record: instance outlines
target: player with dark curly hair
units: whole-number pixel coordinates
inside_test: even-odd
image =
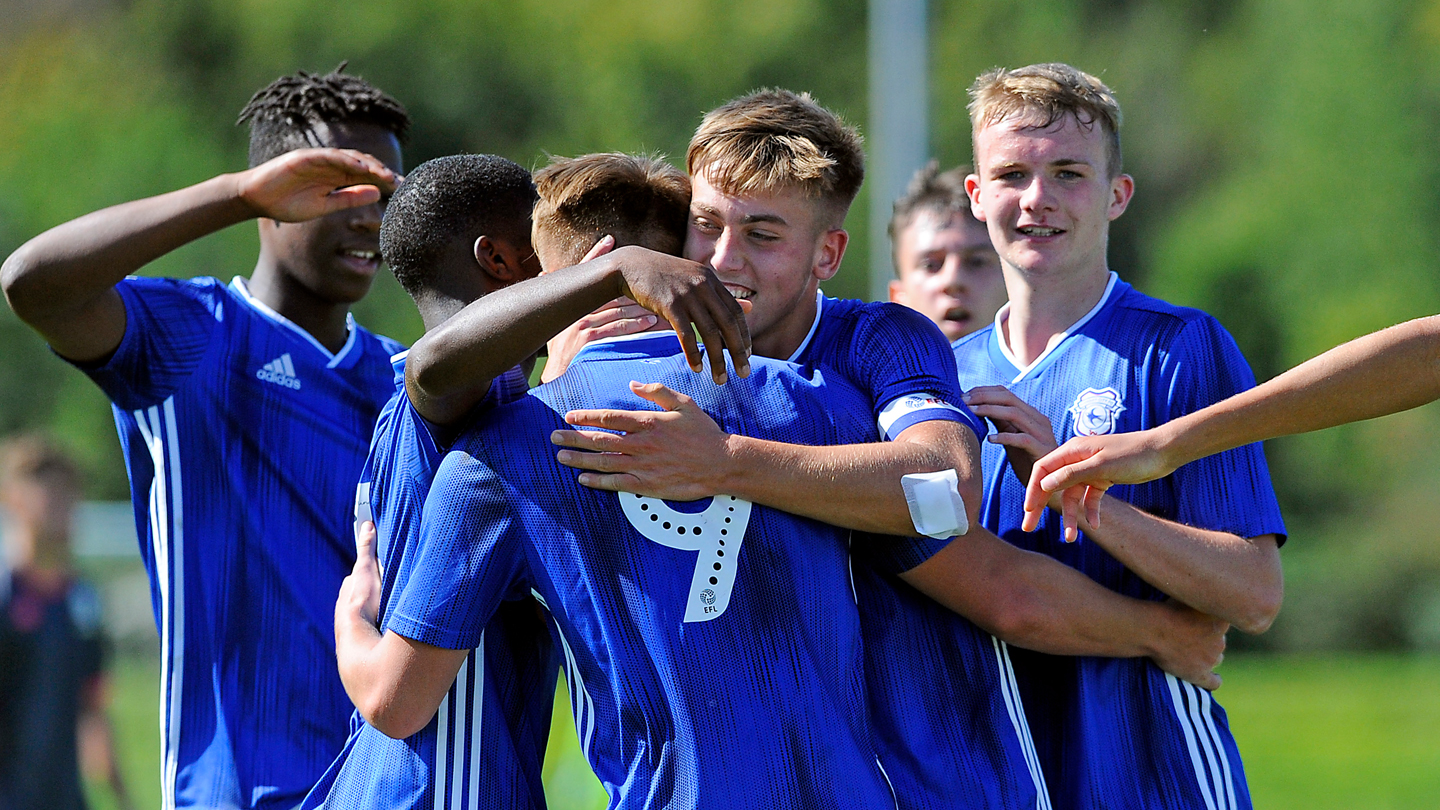
[[[351,707],[336,671],[331,605],[356,556],[347,515],[377,414],[393,390],[389,357],[401,347],[354,324],[348,308],[367,293],[381,261],[378,236],[385,197],[397,183],[408,117],[399,102],[340,68],[330,74],[285,76],[258,92],[240,117],[251,125],[250,169],[162,195],[114,206],[53,228],[26,243],[5,262],[0,278],[9,304],[64,357],[93,379],[111,399],[131,482],[141,553],[149,574],[160,645],[163,807],[294,807],[343,746]],[[130,277],[145,264],[199,237],[256,217],[261,245],[254,273],[231,282]]]

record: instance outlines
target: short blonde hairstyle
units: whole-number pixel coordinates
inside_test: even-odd
[[[1111,90],[1096,77],[1064,63],[1044,63],[1011,70],[995,68],[979,76],[969,90],[971,100],[968,106],[972,127],[972,137],[985,127],[1009,118],[1016,118],[1036,129],[1046,129],[1070,115],[1081,128],[1088,129],[1098,124],[1106,137],[1107,175],[1112,179],[1121,173],[1123,165],[1119,132],[1122,118],[1120,108]]]
[[[706,179],[723,193],[741,195],[799,189],[809,198],[827,201],[837,208],[842,220],[865,178],[861,135],[836,114],[820,105],[807,93],[798,94],[784,89],[763,89],[731,101],[705,115],[687,150],[687,168],[692,177],[704,171]]]
[[[556,158],[533,176],[539,199],[532,214],[535,239],[553,245],[575,264],[599,239],[608,234],[615,238],[616,246],[637,245],[678,256],[684,245],[691,192],[689,178],[677,168],[656,157],[630,155],[619,153],[596,153],[573,158]]]

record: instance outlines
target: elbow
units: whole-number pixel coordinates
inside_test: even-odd
[[[29,254],[28,246],[23,246],[8,257],[0,267],[0,288],[13,311],[23,320],[29,321],[28,315],[33,309],[32,303],[36,300],[37,296],[34,289],[35,265]]]
[[[435,713],[433,712],[426,716],[400,701],[373,697],[367,700],[357,701],[356,706],[368,724],[387,736],[396,739],[405,739],[423,730]]]
[[[1272,625],[1280,611],[1283,599],[1283,583],[1276,581],[1258,589],[1245,606],[1242,614],[1232,623],[1236,628],[1247,634],[1257,635],[1266,632]]]

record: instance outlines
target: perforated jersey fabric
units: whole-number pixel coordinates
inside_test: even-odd
[[[392,739],[366,723],[357,710],[351,718],[351,732],[344,749],[303,803],[301,808],[474,808],[486,810],[543,810],[545,803],[541,774],[560,662],[538,604],[529,599],[505,604],[487,626],[476,648],[470,652],[436,715],[422,730],[403,740]],[[380,415],[356,495],[356,519],[373,518],[377,529],[377,554],[382,574],[380,626],[383,630],[399,594],[411,585],[423,506],[445,450],[432,427],[411,405],[404,387],[405,353],[392,358],[395,393]],[[495,380],[476,413],[522,397],[529,385],[518,367]]]
[[[333,354],[303,330],[250,296],[242,278],[227,286],[212,277],[183,280],[130,277],[117,285],[128,315],[125,334],[115,353],[101,364],[77,364],[110,397],[131,483],[141,555],[147,570],[161,647],[162,806],[290,808],[298,804],[343,746],[352,708],[335,669],[333,614],[335,595],[355,560],[350,511],[375,419],[394,389],[389,358],[402,347],[351,322],[348,342]]]
[[[443,461],[426,508],[419,568],[435,588],[422,598],[400,600],[390,626],[410,638],[445,645],[469,643],[501,602],[533,593],[549,608],[565,660],[580,745],[617,808],[894,807],[894,797],[878,761],[865,703],[859,622],[849,575],[848,531],[723,496],[686,504],[585,489],[576,482],[576,472],[555,463],[549,433],[564,426],[563,413],[578,407],[655,408],[629,391],[628,381],[662,382],[689,395],[727,431],[794,443],[831,444],[874,440],[878,433],[868,398],[839,376],[801,374],[790,364],[755,357],[751,376],[717,387],[687,368],[671,333],[589,345],[561,378],[482,418]],[[940,549],[942,541],[914,540]]]
[[[1251,807],[1243,767],[1223,709],[1209,693],[1166,674],[1149,660],[1049,656],[1016,649],[1010,656],[1055,808],[1105,807],[1228,810]],[[1254,378],[1233,340],[1211,316],[1142,295],[1112,274],[1104,297],[1058,344],[1023,370],[1007,355],[993,325],[955,342],[961,386],[1003,385],[1050,418],[1059,443],[1077,435],[1133,431],[1153,427],[1253,386]],[[1169,477],[1144,485],[1113,487],[1109,494],[1162,517],[1189,525],[1251,537],[1286,533],[1259,443],[1186,464]],[[1000,446],[986,443],[982,455],[987,489],[981,516],[985,526],[1019,547],[1051,555],[1119,593],[1144,599],[1166,598],[1090,540],[1064,544],[1059,516],[1048,511],[1034,534],[1019,531],[1024,487],[1012,471]]]

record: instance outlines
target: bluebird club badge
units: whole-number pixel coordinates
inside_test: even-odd
[[[1114,431],[1119,414],[1125,409],[1120,400],[1120,395],[1115,389],[1107,387],[1102,389],[1088,388],[1080,393],[1069,410],[1074,419],[1074,431],[1076,435],[1087,436],[1108,434]]]

